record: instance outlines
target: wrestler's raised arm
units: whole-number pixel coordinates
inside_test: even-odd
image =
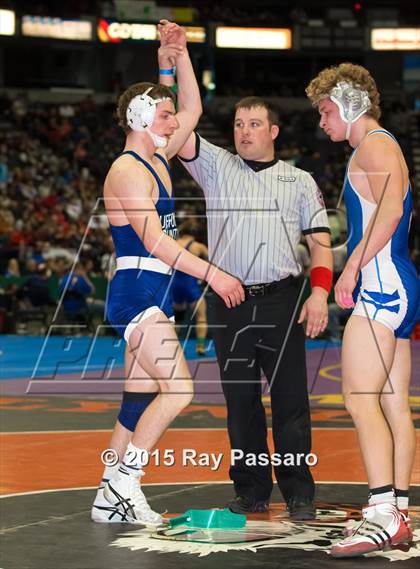
[[[202,113],[202,108],[200,92],[188,51],[185,32],[180,26],[162,19],[158,26],[161,38],[161,46],[158,51],[159,73],[159,83],[171,87],[175,81],[173,69],[176,63],[178,102],[178,108],[176,117],[180,126],[171,137],[165,152],[168,158],[174,156],[183,147],[195,128]],[[182,51],[174,50],[175,45],[182,47]]]

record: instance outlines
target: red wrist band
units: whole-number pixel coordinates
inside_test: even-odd
[[[331,289],[332,285],[333,275],[332,271],[326,267],[322,266],[318,266],[311,269],[310,274],[310,281],[312,289],[317,286],[325,289],[329,293]]]

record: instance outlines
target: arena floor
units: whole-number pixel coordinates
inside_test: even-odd
[[[118,524],[95,524],[90,521],[90,508],[102,470],[100,455],[108,446],[112,426],[118,413],[122,373],[121,367],[123,346],[119,340],[111,338],[61,337],[36,338],[3,336],[0,340],[1,436],[1,524],[2,550],[0,565],[3,569],[87,569],[176,567],[181,563],[185,569],[194,567],[213,568],[222,563],[231,568],[260,565],[299,569],[316,566],[328,569],[342,564],[351,569],[361,566],[403,568],[417,567],[420,554],[420,464],[417,453],[411,496],[411,511],[415,529],[415,543],[410,546],[401,546],[354,560],[334,560],[327,555],[330,544],[339,537],[347,520],[358,518],[367,493],[355,432],[351,420],[343,407],[340,392],[340,345],[310,341],[307,351],[313,426],[313,452],[319,457],[313,473],[317,483],[318,520],[312,523],[289,523],[278,491],[274,491],[270,513],[249,516],[245,529],[234,532],[203,532],[169,537],[163,532],[153,533],[138,526]],[[169,517],[193,508],[223,507],[233,494],[228,472],[230,454],[226,429],[226,413],[218,380],[218,371],[210,345],[207,358],[193,360],[194,346],[188,343],[185,348],[196,387],[195,402],[177,419],[161,440],[144,480],[145,492],[153,508]],[[411,398],[416,426],[420,428],[420,342],[413,342],[413,380]],[[174,466],[162,464],[165,449],[174,456]],[[208,456],[219,457],[220,464],[206,462]]]

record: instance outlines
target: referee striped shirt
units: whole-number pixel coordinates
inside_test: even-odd
[[[208,238],[209,258],[215,265],[239,278],[246,285],[278,281],[291,275],[296,276],[303,270],[298,261],[298,245],[302,234],[329,232],[329,224],[321,192],[310,174],[280,160],[272,166],[256,172],[240,157],[210,143],[197,134],[196,156],[191,160],[181,159],[185,168],[201,187],[205,195],[208,221]]]

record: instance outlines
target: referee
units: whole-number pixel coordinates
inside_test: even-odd
[[[267,511],[273,486],[272,466],[292,520],[315,518],[314,497],[314,482],[305,458],[311,451],[311,432],[304,344],[305,332],[302,322],[306,320],[306,334],[313,338],[326,328],[327,322],[327,300],[332,278],[332,262],[328,220],[320,191],[310,174],[275,158],[274,141],[279,132],[277,112],[266,101],[258,97],[248,97],[237,103],[234,123],[235,155],[210,143],[193,132],[179,153],[184,166],[204,191],[207,206],[209,257],[214,264],[239,278],[245,286],[246,302],[229,310],[215,294],[210,308],[213,314],[215,344],[228,411],[228,428],[231,446],[237,459],[231,461],[230,476],[233,481],[236,497],[227,504],[232,511],[240,513]],[[311,277],[312,293],[299,311],[303,283],[297,250],[303,232],[311,252]],[[284,461],[280,464],[271,462],[267,441],[267,424],[262,398],[261,371],[267,379],[271,400],[274,449]]]

